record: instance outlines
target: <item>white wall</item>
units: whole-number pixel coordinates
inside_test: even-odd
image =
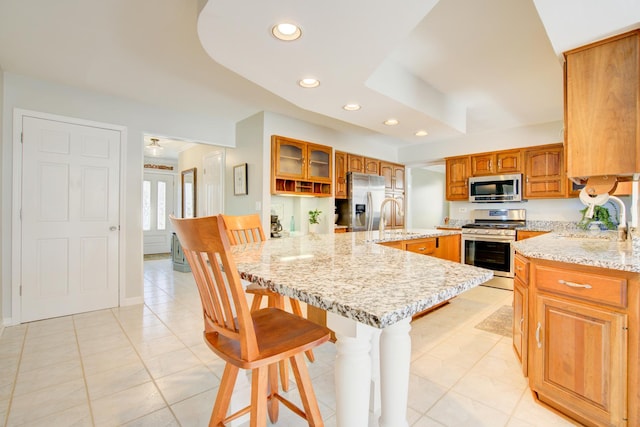
[[[7,260],[4,255],[11,252],[11,235],[4,226],[7,220],[10,228],[10,218],[5,218],[5,212],[11,212],[11,197],[6,197],[2,196],[0,202],[0,234],[1,238],[0,257],[0,289],[0,334],[3,330],[2,324],[9,323],[4,321],[4,300],[10,306],[10,282],[11,272],[7,263],[11,260]],[[4,72],[0,67],[0,162],[3,171],[10,169],[12,161],[11,156],[5,156],[4,154],[7,144],[3,138],[4,132],[4,123],[3,116],[4,98]],[[0,194],[4,195],[9,190],[8,194],[11,195],[10,186],[7,186],[7,178],[5,178],[6,173],[0,173]],[[9,283],[9,290],[4,285],[4,283]]]
[[[410,195],[407,202],[407,228],[433,228],[442,224],[445,217],[449,215],[449,203],[445,200],[446,178],[444,173],[436,172],[420,168],[407,168],[407,192]]]
[[[124,202],[126,228],[122,232],[121,248],[125,251],[127,262],[122,266],[125,276],[124,299],[142,302],[143,289],[142,260],[143,255],[141,217],[141,185],[143,173],[143,134],[150,134],[224,146],[233,146],[235,139],[235,124],[195,113],[187,113],[158,108],[119,98],[8,73],[3,73],[4,81],[2,128],[2,212],[11,212],[12,186],[12,163],[13,149],[12,132],[13,109],[17,108],[126,126],[128,138],[127,145],[122,149],[125,162],[122,166],[125,175]],[[11,218],[5,214],[2,218],[2,310],[5,323],[11,316]]]
[[[268,204],[269,200],[269,175],[270,150],[263,133],[264,123],[264,113],[258,113],[241,121],[236,124],[236,141],[235,148],[226,149],[225,174],[225,204],[224,213],[231,215],[242,215],[256,213],[261,215],[263,230],[269,230]],[[247,171],[248,195],[234,195],[233,181],[233,167],[243,163],[247,163]],[[267,208],[267,215],[263,214]]]

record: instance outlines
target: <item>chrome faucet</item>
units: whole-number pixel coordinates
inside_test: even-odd
[[[622,200],[615,196],[609,196],[608,201],[614,202],[619,211],[618,232],[618,240],[623,241],[627,239],[627,229],[626,212],[626,208]]]
[[[382,200],[380,209],[380,213],[379,232],[381,236],[384,232],[385,228],[385,216],[384,211],[386,204],[387,204],[392,202],[396,204],[398,212],[400,216],[404,216],[400,202],[394,198],[389,197]]]

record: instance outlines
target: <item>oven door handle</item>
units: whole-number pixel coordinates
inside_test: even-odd
[[[515,242],[515,236],[507,236],[485,235],[468,235],[462,234],[462,240],[473,241],[483,241],[502,242],[504,243]]]

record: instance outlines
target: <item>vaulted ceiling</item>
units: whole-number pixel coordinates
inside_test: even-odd
[[[0,66],[3,70],[142,102],[239,121],[261,110],[272,111],[341,130],[382,135],[398,146],[441,142],[456,136],[562,120],[562,75],[561,52],[640,24],[640,3],[636,0],[409,0],[397,3],[380,0],[326,0],[322,2],[237,0],[161,0],[0,0]],[[296,42],[279,42],[269,33],[272,25],[286,19],[302,26],[303,36]],[[296,85],[300,77],[318,77],[320,87],[307,90]],[[342,110],[344,103],[361,103],[361,110],[353,112]],[[400,121],[395,127],[382,124],[389,117]],[[424,138],[413,135],[419,128],[429,132]]]

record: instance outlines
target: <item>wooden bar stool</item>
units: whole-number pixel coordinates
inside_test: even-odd
[[[324,426],[304,358],[303,353],[328,341],[330,336],[330,330],[305,319],[277,308],[270,307],[250,312],[238,272],[230,252],[228,237],[221,215],[216,216],[186,219],[170,218],[196,281],[202,303],[204,320],[204,338],[209,348],[226,362],[210,421],[208,426],[219,426],[250,412],[250,426],[266,426],[267,413],[272,423],[277,422],[280,402],[307,421],[310,426]],[[289,360],[293,369],[304,410],[295,405],[278,393],[277,364],[284,360]],[[251,402],[249,406],[227,416],[227,414],[239,369],[251,369]]]
[[[259,215],[257,214],[235,216],[227,215],[220,215],[222,216],[229,240],[231,245],[254,243],[266,240]],[[263,298],[267,297],[268,307],[276,307],[284,310],[284,297],[264,287],[254,284],[249,284],[245,290],[248,293],[253,295],[253,300],[251,308],[252,313],[260,309]],[[280,368],[281,385],[284,391],[289,391],[289,373],[286,361],[282,361]],[[303,317],[301,307],[299,301],[293,298],[288,298],[293,314]],[[309,361],[314,362],[315,358],[312,349],[305,352]]]

